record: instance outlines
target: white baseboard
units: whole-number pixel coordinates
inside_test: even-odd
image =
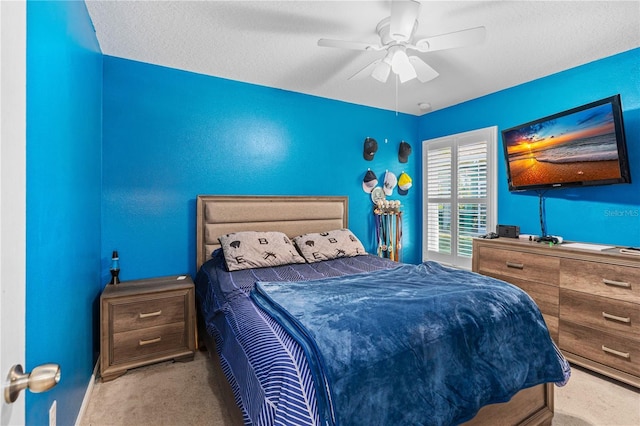
[[[79,426],[81,424],[92,394],[94,386],[99,369],[100,357],[98,357],[88,384],[78,415],[76,419],[75,426]]]

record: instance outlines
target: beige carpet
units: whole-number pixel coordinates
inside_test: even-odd
[[[138,426],[151,425],[164,425],[171,426],[194,425],[233,426],[238,424],[235,409],[228,410],[221,397],[220,381],[224,380],[219,370],[213,367],[205,352],[198,352],[193,362],[181,363],[166,362],[136,369],[110,382],[96,383],[85,414],[77,423],[81,426],[126,425]],[[640,392],[635,389],[587,372],[575,367],[568,386],[555,389],[555,415],[552,426],[640,426]]]
[[[572,370],[572,377],[566,386],[559,388],[555,387],[555,414],[552,426],[640,426],[640,390],[635,388],[590,372],[574,366]]]
[[[206,351],[197,351],[194,360],[190,362],[165,362],[130,370],[125,375],[108,382],[96,381],[84,417],[77,422],[78,426],[129,425],[133,426],[158,425],[174,426],[189,425],[236,426],[242,422],[235,421],[231,411],[226,408],[221,396],[222,390],[221,383],[227,383],[219,368],[215,368],[209,359]]]

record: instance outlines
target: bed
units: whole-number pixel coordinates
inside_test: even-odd
[[[255,425],[290,424],[459,424],[550,425],[553,415],[553,382],[565,383],[569,376],[568,365],[545,332],[530,331],[545,342],[536,345],[546,347],[544,366],[525,366],[526,372],[502,371],[491,379],[478,378],[480,366],[452,369],[446,363],[468,364],[469,337],[464,337],[466,348],[457,355],[435,356],[429,348],[429,363],[445,365],[437,381],[421,383],[419,387],[399,386],[396,372],[385,377],[386,371],[413,362],[417,352],[426,350],[413,348],[403,352],[407,359],[379,364],[351,381],[344,379],[344,365],[339,345],[331,347],[320,336],[312,321],[300,324],[302,331],[317,337],[308,345],[295,329],[298,320],[287,312],[313,310],[313,305],[291,306],[284,310],[286,318],[278,318],[279,310],[292,300],[305,300],[297,295],[329,289],[334,297],[343,288],[349,304],[357,285],[367,286],[373,276],[396,280],[398,275],[438,274],[438,282],[448,283],[437,288],[438,297],[471,276],[478,280],[478,287],[505,286],[495,280],[431,263],[420,265],[402,265],[368,254],[314,262],[227,272],[219,238],[228,234],[247,231],[262,232],[279,231],[291,237],[348,228],[348,201],[346,197],[260,196],[214,196],[202,195],[197,197],[197,265],[196,288],[202,337],[214,361],[227,379],[225,395],[234,404],[234,422]],[[483,382],[482,397],[470,402],[465,380],[476,385]],[[512,390],[511,375],[519,379],[522,389]],[[503,342],[492,353],[507,353],[508,343]],[[544,322],[537,310],[532,314],[544,328]],[[385,321],[369,324],[368,327],[386,327]],[[420,395],[420,404],[410,404],[414,395]],[[380,304],[392,298],[380,293]],[[409,376],[420,377],[430,376],[411,371]],[[333,300],[322,305],[337,309]],[[387,390],[381,390],[388,381],[393,387]],[[302,291],[291,298],[289,291]],[[378,291],[379,286],[368,291],[372,295]],[[334,318],[337,312],[323,312]],[[438,306],[448,303],[438,298]],[[505,356],[504,362],[514,362]],[[410,326],[416,318],[410,317]]]

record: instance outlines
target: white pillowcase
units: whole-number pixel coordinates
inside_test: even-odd
[[[228,270],[233,271],[252,268],[256,268],[276,266],[295,263],[305,263],[305,261],[299,254],[289,238],[284,233],[278,232],[265,232],[246,231],[228,234],[219,238],[222,248]]]
[[[360,240],[348,229],[340,229],[327,232],[319,233],[310,233],[292,238],[294,243],[306,261],[311,263],[343,257],[350,257],[367,254]]]

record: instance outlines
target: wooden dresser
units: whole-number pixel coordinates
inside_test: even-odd
[[[538,305],[552,336],[569,361],[605,375],[640,388],[640,256],[619,253],[619,248],[600,251],[555,246],[517,239],[500,238],[489,240],[474,238],[472,271],[513,283],[527,292]]]
[[[111,380],[125,373],[128,369],[166,360],[188,361],[193,359],[195,348],[195,304],[194,285],[190,277],[186,275],[165,277],[124,282],[116,285],[107,285],[101,295],[100,370],[103,381]]]

